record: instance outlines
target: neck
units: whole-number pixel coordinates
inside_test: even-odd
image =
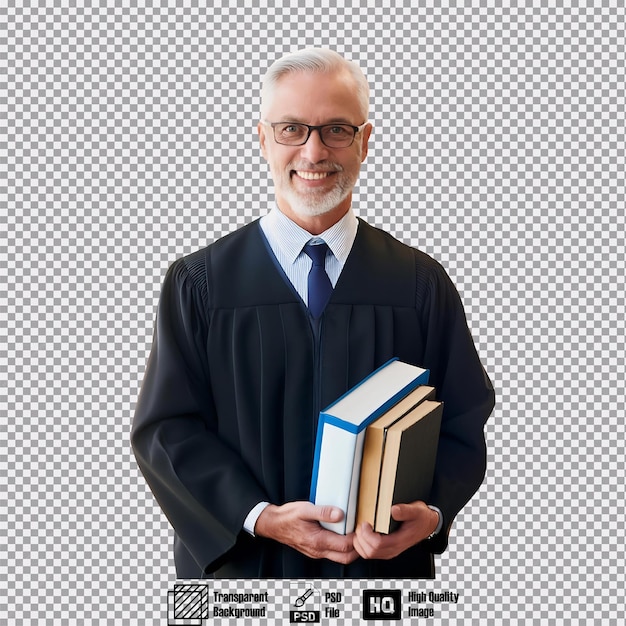
[[[319,235],[329,229],[343,218],[351,207],[351,195],[350,195],[336,207],[328,212],[314,216],[307,216],[299,213],[295,213],[288,204],[280,199],[277,199],[277,204],[280,211],[295,223],[312,235]]]

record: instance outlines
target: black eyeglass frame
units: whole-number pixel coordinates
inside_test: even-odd
[[[274,139],[279,145],[294,146],[301,146],[307,143],[313,131],[317,131],[321,141],[325,146],[333,149],[350,147],[354,142],[356,136],[369,122],[365,122],[359,126],[355,126],[351,124],[342,123],[332,123],[320,125],[310,125],[299,122],[270,122],[264,121],[263,123],[272,127]],[[324,140],[322,133],[322,128],[333,127],[337,126],[352,128],[354,134],[350,143],[344,146],[329,146]],[[300,143],[283,143],[276,138],[276,126],[283,125],[290,125],[301,126],[308,128],[308,132],[304,140]]]

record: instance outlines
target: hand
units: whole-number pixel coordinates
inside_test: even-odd
[[[272,539],[289,546],[311,558],[317,559],[324,558],[343,564],[348,564],[357,559],[358,555],[353,546],[354,533],[344,536],[323,528],[319,522],[339,522],[343,517],[343,511],[336,507],[315,505],[309,502],[299,501],[284,504],[280,506],[270,505],[265,508],[257,520],[255,527],[255,534]]]
[[[428,507],[423,501],[418,501],[408,504],[395,504],[391,510],[392,518],[402,524],[396,531],[387,535],[374,532],[370,523],[362,523],[356,530],[354,541],[354,547],[360,556],[367,559],[391,559],[428,537],[437,527],[439,520],[439,514]]]

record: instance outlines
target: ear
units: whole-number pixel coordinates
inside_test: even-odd
[[[266,126],[260,120],[257,126],[257,130],[259,137],[261,152],[266,162],[268,159],[266,151],[266,141],[267,137],[266,132]]]
[[[368,123],[365,127],[362,132],[361,143],[361,159],[363,163],[368,153],[368,148],[369,140],[373,127],[371,123]]]

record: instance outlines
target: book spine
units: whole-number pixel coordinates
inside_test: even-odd
[[[333,424],[323,423],[321,441],[316,461],[316,473],[312,482],[311,501],[319,505],[329,505],[336,506],[344,512],[344,518],[338,523],[322,523],[324,527],[340,534],[351,532],[348,522],[351,517],[353,530],[356,502],[356,495],[353,488],[354,476],[358,474],[358,467],[355,463],[360,463],[362,443],[364,439],[364,433],[355,433],[339,428]]]

